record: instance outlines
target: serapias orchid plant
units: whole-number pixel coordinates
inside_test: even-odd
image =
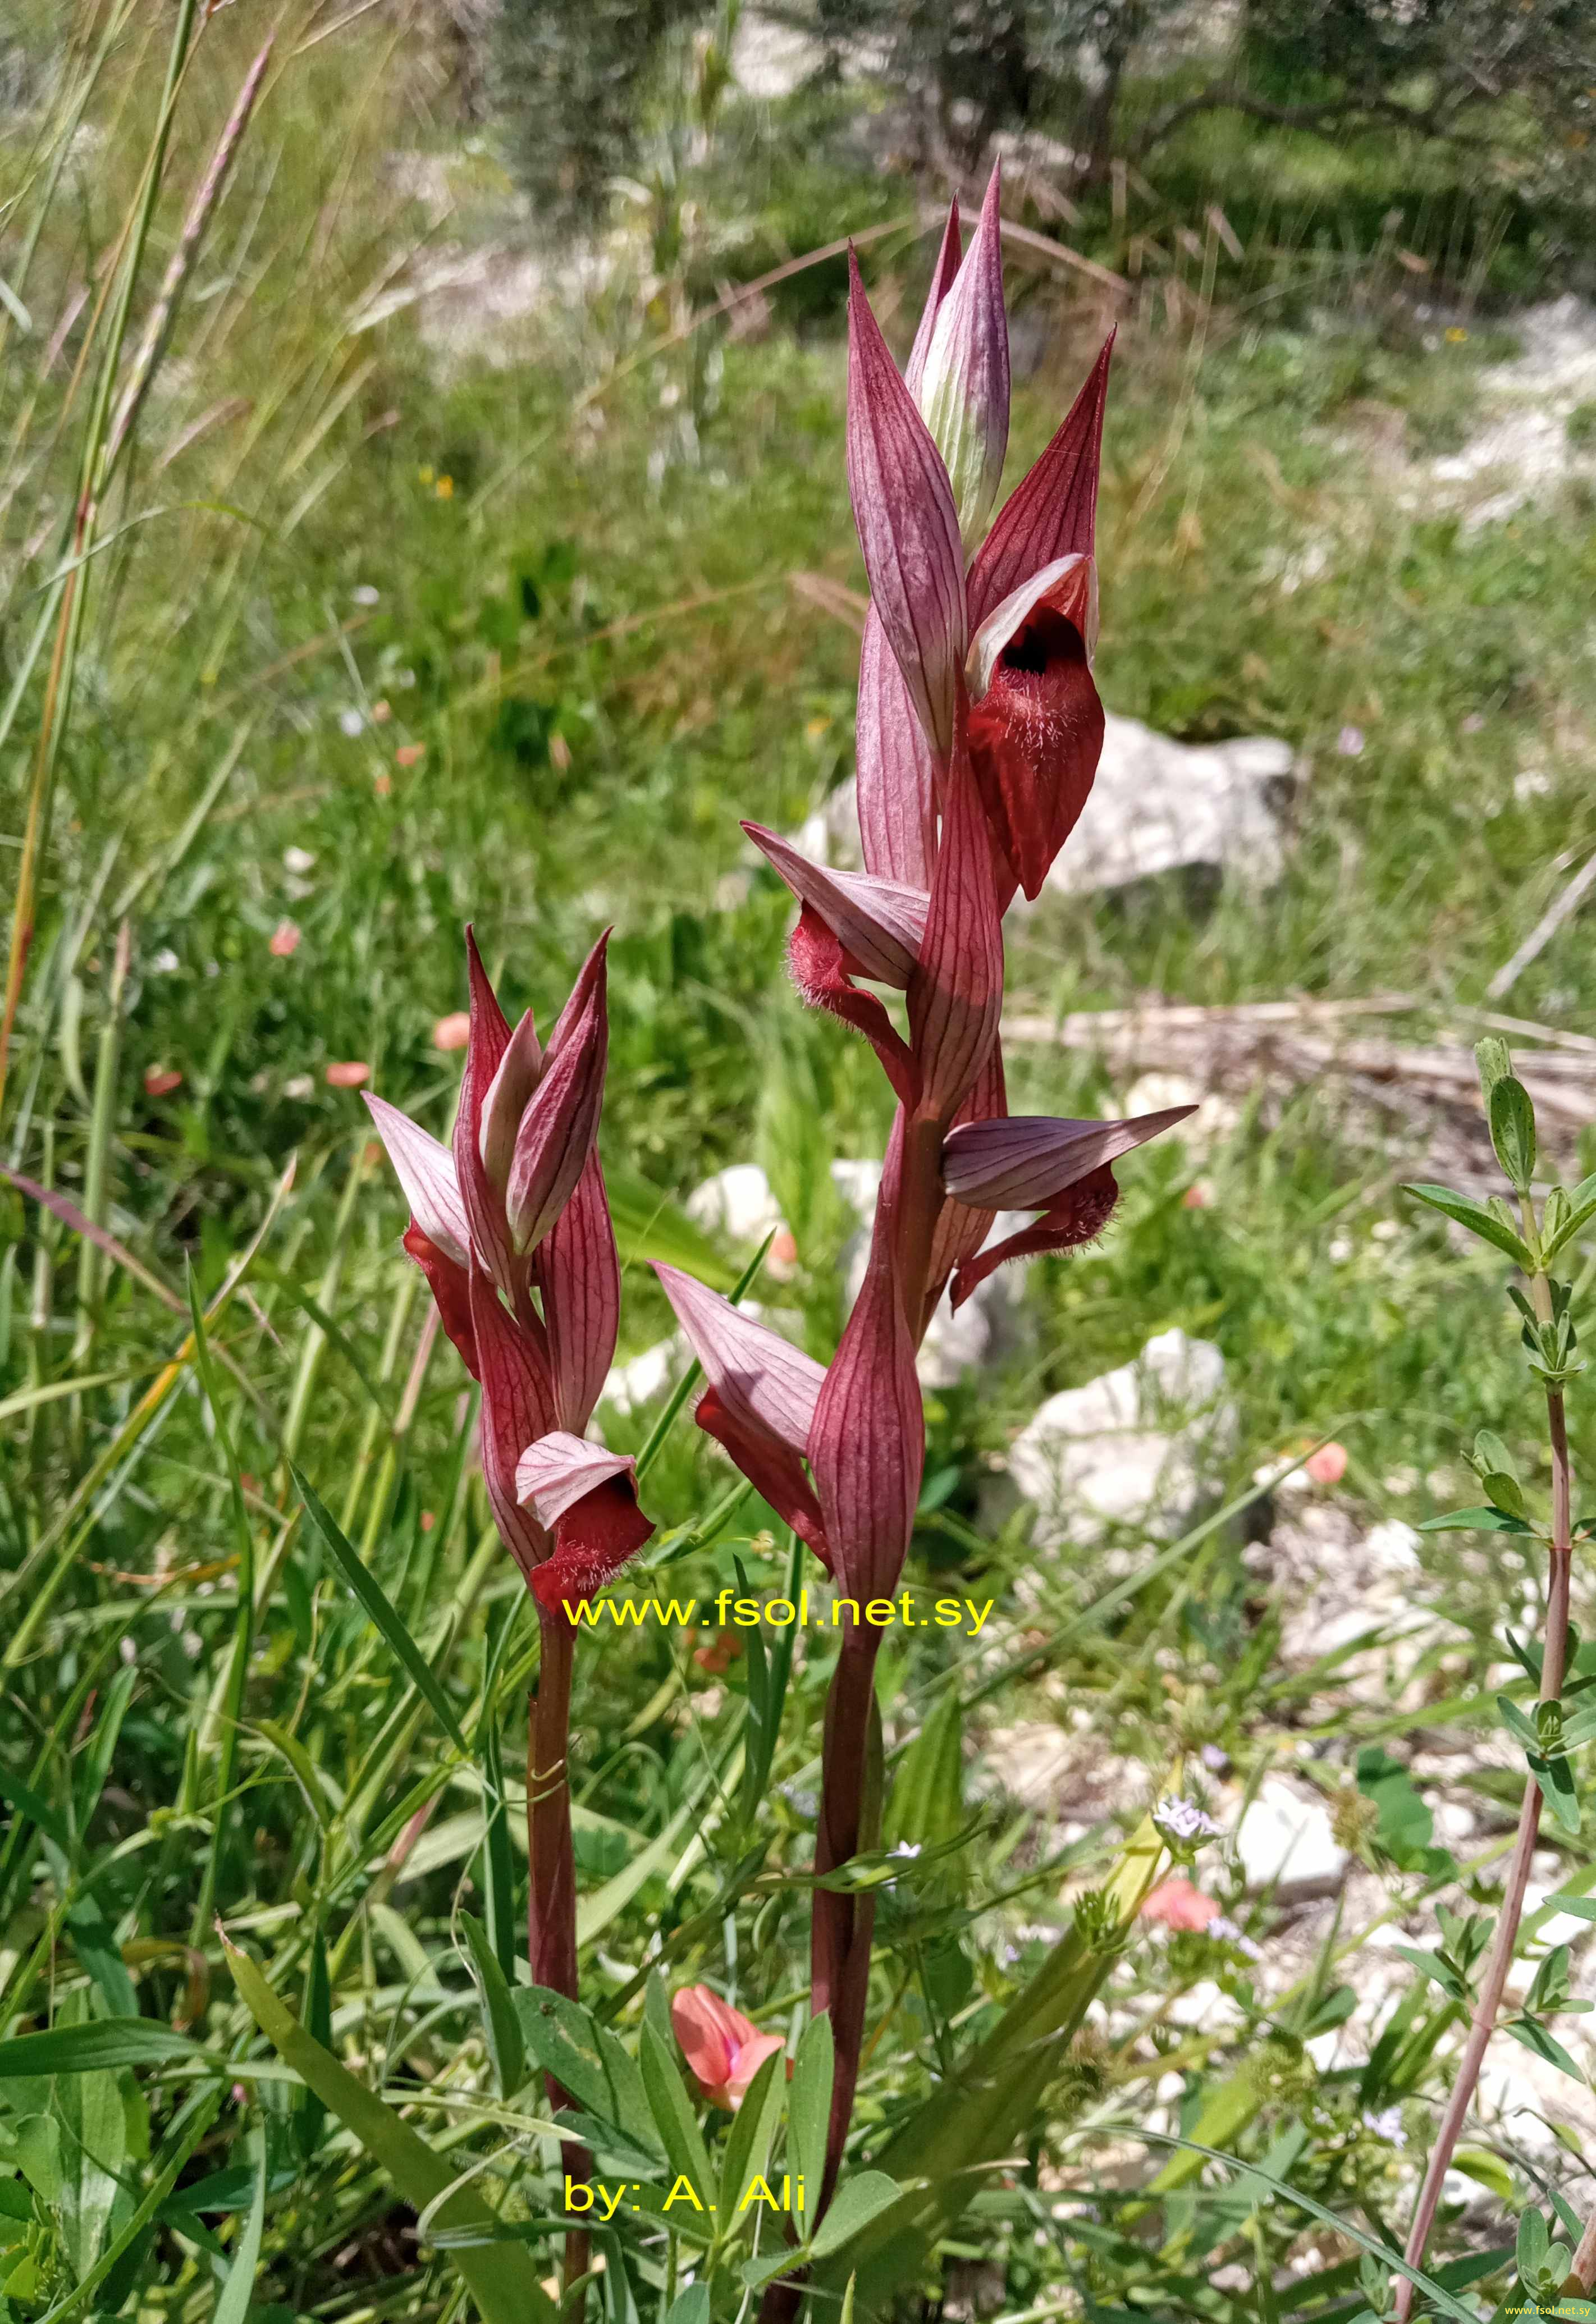
[[[986,530],[1002,469],[1009,422],[1009,370],[996,172],[966,255],[954,205],[907,373],[899,375],[851,261],[847,452],[851,495],[872,599],[861,650],[856,793],[865,872],[854,875],[810,862],[770,831],[743,825],[799,902],[789,960],[801,993],[869,1039],[898,1098],[863,1284],[829,1368],[673,1268],[657,1270],[708,1381],[696,1416],[822,1562],[842,1594],[862,1604],[892,1595],[908,1552],[921,1482],[925,1435],[915,1354],[944,1296],[957,1305],[1004,1259],[1081,1246],[1102,1231],[1117,1201],[1114,1162],[1189,1112],[1182,1107],[1126,1121],[1010,1117],[1000,1048],[1004,913],[1019,888],[1034,899],[1088,798],[1104,724],[1092,671],[1096,624],[1094,518],[1110,342],[1053,440]],[[879,1841],[881,1741],[873,1678],[879,1631],[859,1621],[844,1628],[827,1707],[816,1868],[824,1877]],[[830,2013],[836,2058],[822,2210],[835,2186],[851,2116],[867,1997],[873,1907],[870,1895],[816,1889],[812,1928],[812,2009]],[[1036,1224],[986,1249],[997,1210],[1034,1209]],[[904,994],[907,1033],[901,1030],[870,983]]]
[[[480,1451],[484,1483],[497,1528],[538,1601],[541,1655],[528,1748],[528,1813],[530,1863],[529,1956],[534,1983],[577,1997],[576,1894],[567,1764],[576,1605],[603,1587],[654,1529],[638,1507],[633,1462],[587,1441],[586,1433],[614,1353],[620,1311],[620,1265],[595,1144],[606,1065],[605,941],[594,947],[544,1050],[530,1010],[513,1028],[503,1012],[468,929],[470,1033],[451,1150],[378,1095],[366,1100],[412,1210],[403,1245],[425,1274],[444,1327],[481,1389]]]

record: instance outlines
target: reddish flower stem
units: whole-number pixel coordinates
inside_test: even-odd
[[[527,1789],[529,1849],[529,1960],[533,1983],[577,2000],[576,1886],[568,1778],[568,1733],[574,1662],[574,1629],[568,1616],[540,1609],[540,1655],[537,1692],[530,1709]],[[567,2291],[588,2266],[587,2231],[577,2227],[565,2237],[564,2283]],[[562,2167],[572,2181],[584,2183],[591,2173],[591,2157],[573,2141],[561,2146]],[[546,2084],[551,2110],[571,2104],[568,2095],[551,2074]]]
[[[824,2179],[816,2216],[823,2215],[835,2189],[851,2116],[860,2063],[874,1917],[874,1896],[850,1895],[822,1889],[815,1891],[811,1945],[813,2010],[830,2012],[835,2049],[835,2068]],[[878,1632],[845,1630],[828,1698],[824,1744],[820,1818],[814,1864],[819,1876],[834,1871],[877,1840],[874,1833],[862,1831],[870,1758]]]
[[[1540,1822],[1542,1796],[1533,1775],[1527,1784],[1495,1938],[1471,2020],[1469,2036],[1429,2159],[1404,2255],[1410,2266],[1421,2265],[1445,2179],[1472,2100],[1512,1963]],[[1548,1388],[1547,1407],[1553,1465],[1552,1517],[1548,1599],[1540,1695],[1542,1703],[1555,1702],[1561,1696],[1565,1668],[1571,1572],[1571,1480],[1563,1395]],[[1395,2313],[1398,2324],[1407,2324],[1417,2288],[1404,2277],[1396,2287]],[[1587,2262],[1596,2277],[1596,2243],[1588,2228],[1575,2262],[1592,2245]],[[1545,1277],[1536,1278],[1536,1307],[1543,1305]]]

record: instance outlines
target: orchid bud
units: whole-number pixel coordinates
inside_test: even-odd
[[[999,172],[994,169],[974,238],[952,288],[937,309],[922,374],[915,390],[918,408],[947,470],[966,556],[983,535],[997,495],[1006,452],[1010,409],[1009,351],[1002,291]]]

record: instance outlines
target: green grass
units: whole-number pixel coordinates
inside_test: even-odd
[[[225,2200],[204,2216],[168,2213],[107,2287],[83,2295],[132,2316],[206,2316],[253,2195],[252,2127],[264,2126],[268,2207],[256,2312],[297,2317],[441,2314],[454,2296],[447,2258],[409,2241],[388,2181],[299,2090],[248,2078],[252,2027],[210,1924],[212,1904],[296,2008],[313,2014],[325,1955],[325,2040],[454,2155],[494,2159],[514,2218],[545,2217],[557,2190],[532,2093],[500,2107],[457,1914],[484,1910],[480,1789],[297,1510],[291,1455],[351,1537],[439,1679],[475,1751],[492,1737],[515,1790],[534,1632],[465,1446],[459,1368],[445,1348],[413,1379],[424,1296],[397,1249],[402,1207],[330,1062],[362,1060],[374,1086],[441,1129],[458,1060],[433,1047],[433,1022],[462,1003],[461,923],[473,919],[508,1004],[549,1015],[596,930],[612,922],[612,1055],[604,1149],[631,1174],[628,1250],[710,1170],[757,1155],[798,1229],[799,1271],[778,1296],[826,1354],[840,1323],[841,1214],[824,1176],[831,1154],[879,1154],[888,1117],[872,1064],[830,1025],[805,1019],[783,974],[784,892],[747,879],[738,816],[797,822],[846,767],[855,639],[790,587],[794,572],[860,586],[842,460],[835,269],[800,280],[763,340],[726,346],[695,463],[672,457],[682,358],[644,362],[569,417],[594,382],[586,330],[551,311],[532,360],[434,374],[412,314],[355,334],[343,327],[392,261],[428,228],[386,185],[380,157],[419,134],[405,85],[367,27],[291,58],[269,95],[144,426],[115,523],[165,507],[98,560],[66,744],[4,1132],[6,1162],[98,1216],[171,1299],[31,1202],[0,1195],[0,1772],[46,1838],[0,1841],[0,2024],[69,2027],[137,2010],[238,2066],[205,2121],[177,2070],[0,2082],[0,2185],[38,2196],[27,2220],[0,2206],[1,2295],[21,2319],[58,2312],[194,2137],[187,2178],[226,2170]],[[1485,348],[1428,351],[1356,297],[1221,301],[1204,339],[1149,306],[1123,330],[1108,425],[1100,678],[1111,707],[1193,739],[1278,733],[1302,753],[1296,841],[1281,887],[1203,901],[1176,882],[1049,909],[1012,948],[1016,1009],[1410,991],[1430,1015],[1468,1006],[1596,838],[1582,777],[1594,688],[1588,651],[1589,512],[1573,505],[1465,534],[1453,519],[1399,503],[1370,444],[1371,404],[1403,414],[1416,462],[1456,438]],[[1171,1560],[1138,1536],[1068,1562],[1038,1556],[986,1491],[989,1468],[1041,1397],[1130,1356],[1173,1323],[1217,1341],[1240,1415],[1214,1492],[1237,1496],[1281,1448],[1333,1433],[1352,1452],[1347,1496],[1369,1519],[1426,1515],[1477,1425],[1503,1431],[1535,1471],[1533,1410],[1492,1259],[1458,1259],[1394,1190],[1399,1165],[1339,1111],[1333,1087],[1303,1093],[1278,1120],[1250,1111],[1200,1167],[1177,1142],[1128,1170],[1122,1213],[1101,1249],[1031,1268],[1013,1360],[933,1401],[927,1476],[946,1480],[910,1568],[996,1597],[1001,1666],[1038,1635],[1031,1582],[1069,1635],[966,1717],[978,1741],[994,1724],[1075,1722],[1127,1766],[1092,1866],[1164,1782],[1174,1744],[1222,1746],[1246,1777],[1315,1736],[1315,1777],[1341,1795],[1379,1723],[1337,1688],[1276,1662],[1278,1625],[1224,1526]],[[1134,2138],[1164,2052],[1189,2076],[1185,2132],[1206,2138],[1200,2106],[1241,2066],[1257,2103],[1216,2139],[1365,2220],[1403,2215],[1391,2153],[1361,2126],[1371,2107],[1404,2104],[1416,2140],[1437,2078],[1418,2047],[1378,2090],[1318,2075],[1304,2051],[1336,1978],[1329,1963],[1267,2015],[1243,1960],[1200,1940],[1139,1943],[1114,1969],[1114,2011],[1137,2019],[1215,1975],[1239,2001],[1232,2039],[1158,2026],[1134,2055],[1093,2020],[1039,2116],[1032,2169],[988,2191],[955,2239],[1005,2256],[1009,2312],[1079,2281],[1162,2313],[1257,2313],[1249,2294],[1201,2289],[1221,2255],[1283,2259],[1302,2226],[1283,2208],[1170,2197],[1161,2246],[1045,2195],[1069,2129]],[[710,1817],[710,1772],[740,1714],[744,1666],[722,1676],[657,1628],[578,1660],[577,1850],[586,1895],[681,1820],[636,1894],[605,1917],[586,1961],[595,2002],[613,1998],[657,1927],[674,1977],[722,1981],[782,2030],[804,2003],[805,1891],[826,1655],[802,1647],[759,1830],[762,1886],[739,1896],[734,1820]],[[921,2095],[1041,1950],[1023,1931],[1057,1916],[1063,1877],[1047,1817],[1000,1800],[977,1847],[884,1903],[864,2144]],[[67,404],[68,363],[0,388],[15,491],[6,503],[0,665],[9,677],[36,612],[82,408]],[[152,51],[121,53],[97,103],[109,124],[39,251],[32,359],[133,196]],[[817,144],[809,161],[772,161],[749,184],[738,272],[892,212],[902,190]],[[1499,1656],[1503,1613],[1534,1571],[1510,1537],[1486,1564],[1435,1536],[1423,1553],[1456,1635],[1418,1674],[1433,1700],[1476,1697]],[[239,78],[253,32],[220,14],[195,64],[174,180],[185,189]],[[1582,1028],[1596,998],[1580,923],[1569,922],[1514,990],[1527,1018]],[[1040,446],[1094,346],[1085,315],[1020,395],[1012,467]],[[662,1529],[688,1525],[725,1472],[685,1425],[649,1480]],[[734,1555],[775,1587],[786,1554],[748,1517],[667,1577],[679,1595],[735,1580]],[[1095,1069],[1042,1050],[1016,1053],[1015,1105],[1087,1110],[1112,1093]],[[936,1639],[889,1650],[890,1740],[902,1743],[951,1667]],[[183,1351],[188,1283],[212,1304],[258,1234],[247,1289],[211,1308],[208,1372]],[[629,1266],[623,1352],[650,1344],[666,1312],[645,1267]],[[21,827],[27,754],[4,765],[7,858]],[[901,271],[907,305],[926,254],[877,249],[877,292]],[[1416,1903],[1425,1875],[1388,1852],[1374,1858],[1396,1899]],[[1321,576],[1286,591],[1279,576],[1314,545]],[[402,1865],[389,1853],[422,1806],[435,1812]],[[195,420],[254,399],[157,466]],[[181,214],[175,192],[159,210],[157,263]],[[1545,767],[1550,791],[1518,798],[1513,777]],[[1275,2144],[1301,2118],[1312,2137],[1298,2157]],[[1576,1391],[1576,1462],[1596,1452]],[[1365,737],[1358,757],[1335,749],[1340,728]]]

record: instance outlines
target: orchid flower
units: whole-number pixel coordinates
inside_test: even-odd
[[[619,1319],[619,1268],[595,1141],[605,1065],[604,940],[595,947],[543,1053],[530,1011],[511,1029],[467,933],[472,1030],[451,1150],[378,1095],[365,1100],[413,1211],[404,1246],[426,1275],[445,1328],[483,1392],[481,1445],[484,1480],[497,1526],[545,1612],[589,1598],[643,1544],[653,1528],[638,1508],[631,1470],[583,1440],[613,1353]]]
[[[1009,359],[1002,290],[999,180],[994,173],[969,251],[961,256],[957,209],[952,210],[906,374],[897,369],[852,261],[846,453],[852,503],[872,599],[862,643],[856,742],[863,874],[816,865],[761,825],[743,825],[799,906],[789,958],[801,996],[865,1036],[897,1099],[863,1281],[832,1362],[825,1368],[677,1269],[658,1272],[707,1379],[697,1418],[820,1559],[844,1598],[890,1597],[905,1563],[920,1490],[925,1437],[915,1354],[945,1292],[958,1305],[1005,1259],[1073,1248],[1101,1232],[1118,1200],[1112,1164],[1185,1116],[1185,1108],[1121,1122],[1009,1118],[1000,1037],[1003,987],[1002,916],[1019,889],[1034,899],[1091,794],[1104,721],[1093,672],[1097,627],[1094,510],[1111,340],[1052,441],[986,529],[1000,487],[1009,430]],[[815,1868],[821,1877],[873,1846],[881,1738],[873,1682],[878,1631],[844,1625],[828,1703]],[[816,1889],[812,1930],[812,2006],[831,2015],[836,2060],[821,2209],[831,2198],[848,2126],[863,2037],[873,1910],[870,1894]],[[999,1210],[1036,1211],[1034,1225],[986,1248]],[[871,986],[904,996],[897,1015]]]
[[[444,1327],[481,1390],[480,1448],[484,1480],[496,1526],[538,1602],[542,1646],[529,1751],[530,1954],[534,1982],[577,1995],[576,1899],[567,1765],[576,1606],[609,1581],[654,1530],[637,1505],[634,1462],[588,1442],[585,1435],[615,1349],[620,1307],[619,1264],[595,1141],[607,1053],[604,937],[595,946],[544,1048],[529,1011],[513,1028],[503,1012],[467,929],[470,1014],[465,1071],[452,1142],[447,1147],[378,1095],[365,1100],[412,1209],[403,1245],[426,1277]]]

